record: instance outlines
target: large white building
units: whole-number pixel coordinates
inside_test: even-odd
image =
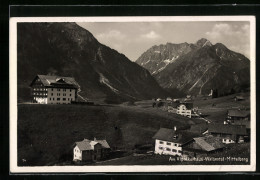
[[[34,103],[45,104],[69,104],[77,99],[77,91],[79,86],[75,79],[71,77],[50,76],[46,75],[37,75],[34,79],[30,85],[31,86],[31,90],[32,100]]]
[[[183,104],[179,104],[177,107],[177,114],[187,117],[191,118],[192,116],[192,108],[193,104],[189,103],[181,103]]]
[[[161,128],[160,128],[158,132],[154,135],[153,139],[155,139],[155,149],[154,154],[174,155],[182,156],[183,152],[183,149],[182,149],[184,146],[194,140],[193,139],[193,138],[198,136],[198,134],[187,131],[177,131],[176,127],[173,128],[175,129]]]

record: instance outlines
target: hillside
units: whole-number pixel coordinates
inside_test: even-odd
[[[167,43],[166,45],[154,46],[141,55],[141,56],[136,62],[149,70],[163,88],[172,89],[177,89],[188,94],[209,94],[211,89],[217,89],[220,95],[224,95],[232,92],[238,92],[249,87],[250,79],[250,61],[244,55],[231,51],[224,45],[220,43],[213,45],[206,39],[202,38],[194,44],[183,43],[181,44],[171,44]]]
[[[128,151],[131,151],[137,144],[148,144],[153,143],[152,137],[160,127],[165,127],[172,128],[176,125],[179,129],[184,128],[188,128],[190,124],[199,123],[204,122],[201,120],[193,120],[170,113],[166,113],[160,109],[152,108],[150,103],[150,108],[137,106],[92,106],[70,105],[38,105],[20,104],[18,107],[18,166],[40,166],[60,162],[71,161],[72,157],[72,147],[74,142],[83,140],[85,138],[93,139],[95,137],[99,139],[105,138],[111,147]],[[26,163],[21,160],[26,158]]]
[[[29,85],[33,79],[38,74],[52,74],[62,76],[70,76],[74,77],[81,87],[80,95],[88,99],[99,101],[104,101],[110,103],[117,103],[128,100],[145,99],[149,99],[153,97],[164,96],[167,94],[158,84],[148,71],[135,63],[130,61],[126,56],[98,42],[94,36],[90,32],[74,23],[18,23],[17,27],[18,35],[17,33],[18,71],[18,100],[22,102],[30,100],[30,92]]]

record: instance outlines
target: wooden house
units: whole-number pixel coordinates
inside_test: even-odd
[[[235,96],[234,99],[236,101],[242,101],[246,99],[242,96]]]
[[[236,109],[237,110],[231,109],[233,110],[229,110],[227,111],[226,124],[231,124],[235,122],[235,121],[242,120],[250,121],[250,111],[246,110],[242,110]]]
[[[242,125],[237,125],[219,124],[211,123],[209,124],[208,125],[208,133],[216,137],[220,137],[221,138],[223,143],[227,144],[234,143],[243,143],[245,138],[245,136],[247,136],[246,126]]]
[[[73,161],[95,161],[103,159],[107,156],[110,151],[110,147],[107,142],[106,140],[97,140],[95,137],[94,140],[84,139],[83,141],[77,142],[74,144],[73,153]]]
[[[222,142],[221,138],[212,136],[205,136],[203,137],[199,137],[193,138],[193,141],[183,148],[184,154],[193,157],[199,155],[206,155],[214,153],[220,151],[222,151],[225,146],[224,145]]]

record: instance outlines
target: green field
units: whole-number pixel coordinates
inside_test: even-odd
[[[126,164],[159,164],[165,162],[165,158],[158,158],[158,156],[133,157],[131,154],[135,151],[135,147],[139,145],[153,144],[153,135],[157,132],[160,127],[171,128],[175,126],[179,129],[187,129],[193,124],[203,123],[206,121],[199,119],[191,119],[164,111],[160,108],[152,108],[152,100],[146,100],[133,103],[127,102],[120,105],[97,105],[93,106],[79,105],[50,105],[28,104],[18,104],[18,166],[39,166],[46,165],[61,164],[72,160],[72,150],[74,142],[83,140],[85,138],[92,139],[95,137],[98,139],[106,139],[111,147],[126,152],[124,157],[114,161],[109,161],[109,163],[118,164],[122,161]],[[198,106],[200,111],[208,115],[207,118],[214,122],[223,123],[226,116],[227,109],[234,107],[249,107],[249,93],[245,93],[246,100],[238,102],[233,101],[234,95],[213,99],[195,98],[194,107]],[[244,147],[245,152],[249,148],[249,145]],[[211,106],[214,102],[215,106]],[[22,161],[24,158],[26,162]]]
[[[223,123],[227,115],[227,110],[230,109],[246,108],[250,108],[250,93],[248,92],[246,93],[241,93],[233,95],[225,96],[217,98],[211,99],[213,98],[208,97],[208,99],[204,98],[199,98],[199,97],[194,99],[194,107],[198,107],[200,112],[207,115],[207,117],[205,117],[213,122],[219,123]],[[242,101],[235,101],[234,98],[236,95],[240,95],[244,97],[246,99]],[[214,103],[214,107],[213,105]]]
[[[107,105],[101,106],[64,105],[54,105],[20,104],[18,107],[18,165],[23,166],[31,165],[35,166],[40,165],[49,165],[73,159],[72,158],[72,151],[73,143],[87,138],[91,139],[95,137],[99,139],[105,138],[112,148],[116,148],[121,150],[130,151],[138,144],[149,144],[153,143],[152,137],[160,127],[172,128],[176,126],[179,128],[188,128],[189,125],[203,122],[200,120],[193,120],[170,113],[164,112],[160,109],[148,107],[122,105],[112,106]],[[22,162],[23,158],[27,162]]]

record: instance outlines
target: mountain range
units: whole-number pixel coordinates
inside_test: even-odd
[[[18,87],[18,101],[30,101],[30,90],[29,86],[34,77],[39,74],[66,76],[73,76],[80,86],[79,95],[85,98],[110,103],[117,103],[125,101],[143,99],[149,99],[155,97],[165,96],[169,94],[162,88],[159,85],[146,69],[129,60],[126,56],[98,42],[96,38],[88,31],[75,23],[17,23],[17,47]]]
[[[166,89],[177,89],[188,94],[208,94],[211,89],[217,89],[220,95],[224,95],[229,93],[243,90],[249,87],[250,79],[250,60],[243,55],[230,50],[224,45],[220,43],[213,44],[208,40],[203,38],[194,43],[186,43],[188,42],[177,44],[169,43],[157,46],[153,46],[141,55],[135,62],[147,69],[155,78],[162,87]]]

